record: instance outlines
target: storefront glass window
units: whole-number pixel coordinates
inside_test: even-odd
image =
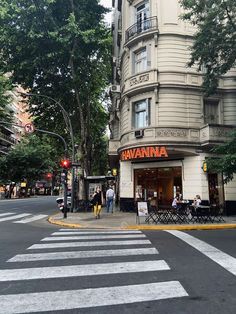
[[[166,168],[152,168],[138,169],[134,171],[135,185],[135,200],[143,200],[148,201],[154,206],[166,205],[170,205],[172,201],[175,194],[178,193],[182,194],[182,171],[181,167],[170,167]]]

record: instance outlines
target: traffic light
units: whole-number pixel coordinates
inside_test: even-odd
[[[47,173],[46,176],[47,179],[51,179],[53,175],[51,174],[53,173]]]
[[[60,166],[64,169],[69,169],[71,166],[71,161],[68,159],[64,159],[60,161]]]

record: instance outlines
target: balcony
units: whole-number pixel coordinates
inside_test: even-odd
[[[131,40],[140,35],[141,34],[147,33],[153,30],[157,30],[158,28],[158,21],[156,16],[152,17],[139,21],[126,30],[125,35],[125,41],[126,43]]]
[[[234,126],[218,125],[207,125],[200,129],[200,141],[202,146],[206,146],[214,144],[222,144],[226,142],[229,138],[229,136],[235,128]]]

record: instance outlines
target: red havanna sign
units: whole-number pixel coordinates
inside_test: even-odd
[[[167,151],[165,147],[163,146],[147,146],[145,147],[140,147],[128,149],[121,151],[120,158],[121,161],[132,160],[150,158],[164,158],[168,157]]]

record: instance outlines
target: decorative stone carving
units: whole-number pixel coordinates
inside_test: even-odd
[[[149,74],[145,74],[143,75],[142,75],[135,77],[131,79],[130,80],[130,86],[131,86],[142,83],[148,81],[149,81]]]
[[[228,137],[230,132],[230,130],[225,128],[219,127],[214,128],[212,130],[213,136],[220,137]]]
[[[156,133],[157,137],[187,137],[187,130],[183,129],[158,129]]]

